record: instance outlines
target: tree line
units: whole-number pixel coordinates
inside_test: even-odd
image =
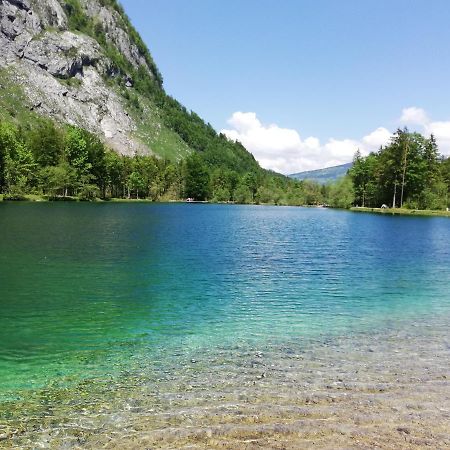
[[[149,155],[123,156],[109,149],[100,139],[85,130],[71,126],[59,126],[49,119],[37,116],[33,123],[17,124],[11,121],[0,121],[0,191],[6,199],[21,199],[30,194],[40,195],[52,199],[69,199],[75,197],[84,200],[122,198],[158,201],[182,200],[188,198],[221,202],[254,203],[265,203],[289,205],[317,204],[323,202],[330,188],[306,181],[300,182],[272,172],[261,169],[252,156],[246,152],[247,163],[243,163],[241,158],[232,158],[233,153],[228,154],[222,150],[231,145],[241,145],[229,142],[224,135],[216,135],[214,148],[211,144],[202,151],[194,151],[184,160],[176,162]]]
[[[416,132],[410,132],[406,128],[397,130],[392,137],[388,145],[380,148],[378,152],[372,153],[363,158],[358,150],[354,156],[353,166],[349,172],[354,187],[354,204],[360,206],[379,207],[383,204],[392,207],[415,209],[444,209],[449,206],[450,178],[450,158],[446,158],[440,155],[436,141],[432,134],[428,139]]]
[[[184,160],[176,162],[150,155],[123,156],[109,149],[99,138],[83,129],[71,126],[61,126],[44,117],[36,116],[33,123],[16,123],[4,120],[0,121],[0,191],[6,199],[20,199],[29,193],[52,199],[65,199],[76,198],[84,200],[123,198],[162,201],[182,200],[188,198],[218,202],[233,202],[245,204],[310,205],[327,204],[332,207],[347,208],[353,206],[379,207],[383,204],[416,209],[444,209],[449,206],[450,178],[450,159],[440,155],[435,139],[398,129],[387,146],[363,158],[358,150],[348,175],[326,186],[310,180],[298,181],[260,168],[252,156],[241,146],[246,159],[233,157],[233,151],[227,152],[223,149],[241,145],[228,141],[224,135],[218,135],[201,151],[194,151]]]

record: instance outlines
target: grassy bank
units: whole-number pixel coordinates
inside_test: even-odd
[[[45,195],[31,194],[21,195],[15,198],[11,199],[4,194],[0,194],[0,202],[86,202],[109,203],[174,203],[185,202],[181,199],[175,200],[167,200],[165,201],[161,200],[155,201],[148,198],[139,199],[133,198],[110,198],[104,199],[98,198],[87,200],[75,196],[59,197],[52,197]]]
[[[8,198],[11,197],[5,194],[0,194],[0,202],[38,202],[59,201],[63,201],[70,202],[81,201],[79,198],[70,196],[53,198],[45,195],[33,194],[17,195],[12,198]]]
[[[354,207],[349,209],[352,211],[359,212],[365,212],[392,215],[398,215],[421,216],[431,216],[450,217],[450,212],[441,210],[415,210],[400,208],[394,208],[396,209],[388,208],[387,209],[377,208]]]
[[[77,197],[72,196],[62,197],[51,197],[43,195],[37,195],[33,194],[21,195],[20,198],[11,199],[7,198],[4,194],[0,194],[0,202],[80,202],[84,201],[97,202],[105,202],[120,203],[124,202],[153,203],[153,201],[149,199],[128,199],[114,198],[105,200],[98,198],[90,200],[84,200]]]

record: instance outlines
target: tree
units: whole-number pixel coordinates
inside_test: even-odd
[[[369,175],[368,170],[366,163],[366,159],[362,157],[360,150],[358,149],[354,156],[353,160],[353,164],[349,172],[353,182],[355,195],[355,200],[357,205],[365,206],[366,198],[366,188],[368,180]]]
[[[234,201],[237,203],[244,204],[248,204],[252,203],[253,199],[253,194],[245,183],[240,183],[235,190],[234,195]]]
[[[440,179],[441,174],[439,170],[439,155],[437,143],[433,134],[432,133],[430,137],[426,142],[424,148],[424,156],[426,175],[426,182],[427,186],[432,186],[436,181]]]
[[[251,194],[251,198],[253,202],[258,189],[258,178],[256,173],[254,172],[247,172],[244,176],[242,180],[242,183],[247,187]]]
[[[70,166],[74,168],[77,182],[75,189],[77,191],[87,184],[91,184],[91,182],[94,178],[90,172],[92,165],[89,161],[89,152],[85,134],[80,128],[70,127],[67,133],[66,142],[65,155]]]
[[[32,153],[20,139],[16,128],[10,124],[0,123],[0,163],[2,171],[1,180],[4,186],[4,190],[11,194],[19,194],[26,193],[30,186],[32,180],[35,175],[36,164]]]
[[[225,187],[217,187],[213,192],[213,200],[217,202],[227,202],[230,200],[231,196],[230,191]]]
[[[447,185],[450,192],[450,157],[446,157],[448,158],[443,158],[440,165],[441,177],[442,175],[443,180]]]
[[[136,199],[139,199],[139,192],[145,189],[146,185],[144,180],[140,173],[133,171],[129,176],[127,180],[127,185],[130,191],[135,191],[136,195]]]
[[[11,151],[17,144],[17,130],[11,124],[0,122],[0,192],[6,189],[5,170],[7,156]]]
[[[75,182],[75,174],[73,169],[66,163],[62,163],[57,166],[48,166],[43,168],[39,173],[40,186],[44,194],[49,194],[54,197],[60,195],[67,196],[67,192],[69,188],[72,188]]]
[[[350,208],[355,200],[355,196],[354,189],[351,177],[348,175],[338,180],[335,184],[330,186],[330,190],[328,199],[328,203],[333,207],[340,208]]]
[[[48,119],[40,119],[29,132],[26,140],[28,148],[32,151],[36,163],[41,167],[52,166],[56,166],[59,162],[62,155],[62,151],[64,147],[63,138],[64,140],[61,130],[57,129],[52,121]]]
[[[320,185],[317,182],[309,180],[302,180],[302,185],[304,194],[305,204],[310,205],[315,205],[323,203],[323,198]]]
[[[123,179],[122,177],[123,163],[122,159],[116,152],[107,150],[105,153],[104,162],[105,160],[105,189],[109,189],[109,195],[112,197],[119,197],[123,195]]]
[[[185,193],[187,197],[197,200],[205,200],[209,194],[209,173],[201,157],[198,153],[191,153],[186,160],[185,189]]]
[[[105,146],[96,136],[84,130],[81,131],[82,138],[86,143],[86,147],[88,162],[85,166],[83,175],[86,176],[90,175],[89,179],[87,183],[82,183],[84,186],[85,192],[93,192],[93,188],[87,188],[86,185],[93,184],[97,185],[100,192],[97,190],[96,195],[97,197],[101,193],[102,197],[105,197],[106,193],[106,180],[107,176],[106,169]]]

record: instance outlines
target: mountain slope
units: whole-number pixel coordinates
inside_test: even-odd
[[[162,77],[147,48],[116,0],[0,0],[0,83],[6,96],[6,86],[22,90],[23,108],[51,118],[57,122],[75,125],[95,134],[110,147],[122,155],[151,154],[176,161],[195,151],[204,152],[205,160],[212,166],[226,166],[240,173],[261,170],[253,157],[239,144],[235,144],[220,136],[196,114],[187,110],[164,92]]]
[[[30,108],[57,121],[77,125],[103,137],[110,146],[119,152],[131,154],[145,149],[143,144],[133,137],[137,126],[128,114],[120,96],[108,86],[104,77],[112,68],[111,63],[96,40],[84,34],[78,34],[69,30],[70,21],[67,12],[63,7],[75,2],[59,4],[56,0],[5,0],[0,5],[0,65],[9,71],[2,73],[3,78],[7,77],[17,85],[22,87]],[[116,26],[118,13],[114,14],[107,8],[103,8],[105,13],[100,12],[99,17],[109,21],[112,32],[118,35],[120,27]],[[131,64],[141,62],[132,43],[128,42],[128,56]]]
[[[299,180],[306,180],[306,179],[318,182],[322,184],[334,181],[346,175],[347,171],[352,167],[352,163],[348,163],[342,165],[330,167],[322,169],[300,172],[295,174],[289,175],[291,178]]]

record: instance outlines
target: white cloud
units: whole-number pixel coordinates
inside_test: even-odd
[[[428,130],[430,134],[434,134],[437,139],[439,139],[450,140],[450,122],[448,121],[446,122],[431,122],[431,123],[427,125],[426,129]]]
[[[435,122],[431,122],[424,127],[427,135],[433,134],[437,141],[440,153],[447,155],[450,155],[450,121],[439,121]]]
[[[343,164],[351,161],[358,147],[364,155],[377,149],[382,145],[387,144],[391,133],[385,128],[378,128],[368,135],[359,140],[349,139],[339,140],[330,138],[323,146],[318,138],[310,136],[303,140],[296,130],[281,127],[275,124],[263,125],[254,112],[235,112],[227,123],[233,128],[220,131],[230,139],[240,141],[255,157],[262,167],[286,174],[307,170],[311,170]]]
[[[409,107],[402,110],[402,115],[400,119],[400,123],[405,124],[418,125],[422,125],[422,126],[426,125],[429,121],[428,115],[426,113],[424,109],[412,106],[414,107]]]
[[[308,137],[305,141],[306,146],[309,148],[314,149],[318,149],[320,146],[320,142],[318,138],[312,137]]]
[[[252,112],[244,113],[240,112],[236,112],[227,122],[234,127],[238,132],[245,132],[249,130],[259,128],[261,125],[260,121],[256,118],[256,113]]]
[[[450,121],[433,121],[424,109],[413,106],[402,110],[402,115],[399,120],[401,124],[412,125],[417,125],[417,130],[427,136],[433,134],[437,141],[440,153],[446,155],[450,155]]]
[[[383,145],[387,145],[386,144],[389,140],[391,136],[391,134],[387,129],[383,127],[379,127],[371,133],[363,138],[363,142],[372,148],[374,147],[378,148]]]
[[[339,139],[329,138],[324,144],[316,137],[311,136],[303,139],[297,130],[281,127],[276,124],[265,125],[258,118],[256,112],[235,112],[228,121],[230,128],[221,131],[230,139],[240,141],[255,157],[262,167],[286,174],[294,173],[306,170],[311,170],[343,164],[351,161],[357,149],[364,155],[377,150],[382,146],[388,144],[392,133],[384,127],[379,127],[361,138],[357,139]],[[398,120],[398,126],[408,125],[426,136],[433,134],[437,141],[440,153],[450,156],[450,121],[432,121],[424,109],[413,106],[402,110],[401,116]]]

